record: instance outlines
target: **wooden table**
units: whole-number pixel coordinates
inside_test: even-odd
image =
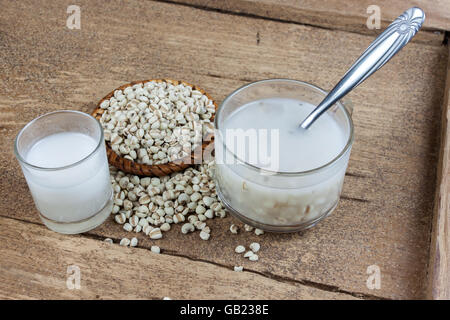
[[[100,227],[83,235],[67,236],[52,232],[42,225],[13,152],[13,138],[26,123],[41,114],[60,109],[75,109],[90,113],[98,100],[115,87],[134,80],[154,78],[170,78],[184,80],[204,88],[219,102],[234,89],[248,82],[266,78],[283,77],[304,80],[329,90],[380,30],[368,30],[365,24],[368,15],[366,9],[373,0],[326,1],[326,5],[310,0],[232,0],[228,1],[194,0],[155,1],[76,1],[81,8],[81,29],[68,29],[66,9],[73,1],[34,1],[3,2],[0,14],[0,148],[0,244],[0,297],[9,299],[74,298],[103,299],[107,298],[240,299],[373,299],[450,298],[449,252],[449,166],[448,114],[450,77],[445,31],[450,29],[450,3],[446,0],[415,1],[427,12],[427,22],[416,38],[384,68],[348,96],[354,105],[355,141],[339,207],[331,216],[309,231],[292,234],[265,234],[259,237],[252,233],[229,234],[228,228],[235,218],[215,219],[210,223],[212,234],[210,241],[201,241],[197,234],[182,235],[177,225],[161,239],[154,241],[140,234],[138,248],[127,248],[102,242],[108,236],[116,241],[130,235],[110,219]],[[410,6],[406,0],[379,0],[383,26]],[[235,245],[261,242],[260,262],[251,262],[234,253]],[[66,285],[70,265],[79,266],[81,273],[81,289],[69,290]],[[368,266],[380,267],[382,287],[371,289],[367,286]],[[164,254],[154,254],[148,249],[156,243]],[[244,265],[245,273],[233,272],[234,265]]]

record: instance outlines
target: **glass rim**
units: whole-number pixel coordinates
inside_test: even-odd
[[[343,109],[345,116],[349,122],[350,132],[346,144],[338,155],[323,165],[315,168],[304,171],[293,172],[275,171],[261,168],[251,164],[241,159],[223,143],[223,137],[221,137],[222,143],[226,150],[232,155],[234,159],[253,170],[258,171],[262,174],[282,176],[303,176],[308,175],[322,171],[328,168],[335,163],[345,155],[351,147],[354,139],[354,127],[352,118],[347,108],[341,99],[335,103],[339,108]],[[215,115],[214,124],[216,129],[221,136],[222,134],[221,128],[219,128],[219,119],[222,115],[222,111],[225,105],[233,96],[246,89],[255,85],[272,82],[288,82],[299,85],[303,85],[309,88],[319,92],[326,96],[328,92],[321,88],[312,84],[303,81],[285,78],[273,78],[269,79],[260,80],[248,83],[236,89],[228,95],[220,104]]]
[[[87,160],[98,151],[104,140],[104,134],[103,129],[99,121],[91,115],[80,111],[74,110],[59,110],[57,111],[49,112],[35,118],[26,124],[19,132],[16,136],[14,142],[14,153],[16,157],[20,163],[25,165],[36,170],[47,171],[55,171],[67,169],[78,165]],[[43,167],[32,164],[26,161],[20,153],[18,149],[18,142],[23,133],[32,125],[46,117],[57,114],[59,113],[69,113],[76,114],[84,116],[95,121],[97,124],[100,131],[100,137],[98,142],[95,148],[88,155],[77,161],[73,163],[67,165],[56,167]]]

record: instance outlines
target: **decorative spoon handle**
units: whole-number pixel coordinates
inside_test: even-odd
[[[420,8],[414,7],[407,10],[390,24],[371,44],[350,68],[339,82],[329,93],[324,99],[306,118],[300,125],[302,128],[306,129],[329,108],[336,102],[380,68],[408,43],[421,27],[425,19],[425,14]]]

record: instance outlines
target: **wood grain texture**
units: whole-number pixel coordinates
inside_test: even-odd
[[[447,73],[446,88],[442,111],[441,142],[440,157],[438,171],[438,182],[435,209],[435,213],[433,221],[433,227],[429,268],[430,268],[429,275],[430,283],[429,292],[429,298],[450,300],[450,233],[449,229],[450,225],[450,129],[449,125],[450,113],[450,60],[447,65]]]
[[[329,292],[303,285],[299,283],[275,280],[252,272],[236,272],[231,269],[200,261],[194,261],[187,258],[161,254],[155,254],[144,248],[126,248],[118,245],[78,236],[67,236],[54,233],[42,226],[26,224],[10,219],[0,218],[0,253],[2,260],[0,267],[0,299],[161,299],[166,296],[175,299],[305,299],[357,299],[351,295],[335,292]],[[80,271],[80,289],[68,289],[66,281],[73,272],[68,266],[77,266]]]
[[[417,42],[436,45],[442,44],[445,31],[450,29],[450,2],[446,0],[380,0],[376,1],[370,0],[352,0],[348,1],[336,0],[319,1],[313,0],[229,0],[225,1],[219,0],[162,0],[160,1],[179,3],[204,8],[249,15],[327,28],[371,35],[375,35],[379,33],[396,18],[407,9],[413,6],[420,6],[426,12],[426,20],[422,29],[430,32],[419,32],[412,41]],[[377,30],[368,28],[366,24],[369,16],[374,12],[367,13],[367,8],[372,5],[380,6],[381,29]]]
[[[0,83],[3,89],[0,93],[0,160],[2,205],[0,215],[34,223],[40,223],[25,181],[12,151],[13,139],[23,125],[40,114],[60,109],[73,109],[90,112],[100,98],[121,84],[140,79],[169,78],[184,80],[204,88],[218,103],[234,89],[251,81],[279,77],[298,79],[329,89],[369,44],[374,38],[370,36],[204,10],[179,5],[156,2],[81,1],[82,30],[70,30],[65,27],[66,9],[71,2],[29,1],[4,4],[0,13]],[[331,292],[350,293],[357,297],[406,298],[425,298],[433,199],[436,183],[436,170],[439,147],[440,108],[443,97],[448,56],[446,47],[411,43],[384,67],[348,96],[354,106],[355,140],[340,204],[333,214],[311,230],[294,234],[268,234],[258,237],[252,233],[242,232],[236,236],[229,234],[228,227],[237,221],[230,217],[208,221],[213,233],[209,241],[201,241],[197,233],[182,236],[177,225],[158,242],[138,234],[141,245],[146,248],[156,243],[169,253],[207,261],[229,268],[237,264],[268,277],[286,279]],[[236,256],[233,250],[237,244],[248,244],[257,240],[262,246],[259,262],[255,264]],[[130,235],[111,219],[100,227],[90,232],[90,236],[120,238]],[[374,264],[380,267],[382,274],[381,290],[371,290],[366,287],[367,267]]]

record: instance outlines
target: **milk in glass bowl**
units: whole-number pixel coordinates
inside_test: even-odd
[[[289,232],[301,230],[312,226],[333,211],[338,204],[353,140],[353,125],[350,112],[342,102],[338,102],[324,114],[306,131],[298,126],[321,100],[326,96],[326,92],[315,86],[299,81],[284,79],[271,79],[252,83],[237,90],[225,99],[219,108],[215,120],[216,129],[215,142],[216,170],[215,175],[218,195],[229,211],[246,223],[268,231]]]

